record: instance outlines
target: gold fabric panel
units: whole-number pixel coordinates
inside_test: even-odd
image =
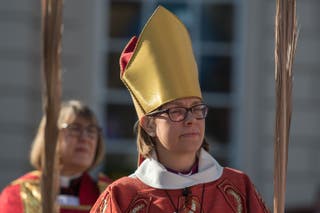
[[[61,204],[60,209],[69,209],[83,211],[88,211],[90,210],[92,206],[88,205],[72,206],[66,205],[62,205]]]
[[[37,213],[41,212],[41,200],[40,183],[39,179],[35,180],[25,180],[21,179],[16,181],[15,181],[11,184],[19,184],[20,186],[20,194],[24,209],[24,213]],[[72,209],[82,211],[86,211],[86,212],[90,210],[92,206],[86,205],[75,206],[71,206],[63,205],[64,206],[59,206],[61,210],[62,209]],[[34,174],[38,176],[41,176],[40,172],[36,171]]]
[[[192,48],[191,40],[188,32],[186,28],[176,16],[162,6],[159,6],[148,21],[140,35],[134,52],[121,78],[124,83],[128,88],[133,98],[139,118],[144,114],[152,111],[166,103],[179,98],[192,97],[197,97],[202,98],[198,77],[198,70]]]
[[[24,182],[20,184],[20,195],[24,206],[25,212],[26,213],[37,213],[40,211],[41,207],[40,202],[41,204],[41,195],[40,190],[39,181],[27,181],[29,182]]]

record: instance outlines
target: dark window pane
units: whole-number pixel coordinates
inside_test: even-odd
[[[228,4],[211,4],[207,3],[202,5],[201,22],[202,23],[201,34],[202,40],[207,41],[232,42],[233,36],[233,6]]]
[[[135,136],[133,131],[133,127],[137,119],[136,113],[133,104],[129,105],[109,104],[108,104],[106,108],[106,133],[107,139],[110,138],[114,139],[115,138],[119,139],[128,138],[134,138]],[[107,142],[108,144],[108,139]]]
[[[199,78],[202,90],[206,92],[226,92],[224,93],[230,92],[231,88],[231,62],[232,62],[230,58],[228,57],[222,57],[203,56],[201,59],[200,74]]]
[[[139,31],[139,24],[141,9],[141,4],[137,2],[128,2],[112,1],[111,5],[110,26],[110,35],[112,38],[119,37],[128,38],[126,37],[131,37],[134,35],[138,35]]]
[[[138,158],[136,154],[133,154],[129,155],[126,153],[108,153],[108,151],[105,158],[106,162],[105,166],[103,170],[105,174],[109,174],[107,175],[114,180],[115,180],[124,176],[127,176],[133,173],[137,166],[137,160]]]
[[[169,3],[167,0],[166,3],[161,3],[162,7],[163,6],[177,16],[190,31],[190,26],[192,25],[192,21],[194,20],[192,12],[190,7],[188,7],[186,3]]]
[[[107,77],[107,88],[120,89],[120,88],[125,89],[125,87],[121,80],[120,79],[120,72],[119,61],[120,53],[114,53],[110,52],[108,55],[108,60],[106,61],[108,70],[107,71],[106,73]]]
[[[225,144],[229,143],[230,123],[230,110],[227,108],[215,108],[209,107],[208,115],[206,119],[206,137],[209,143],[214,144]]]

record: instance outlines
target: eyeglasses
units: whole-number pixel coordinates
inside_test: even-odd
[[[169,119],[174,122],[178,122],[183,121],[187,118],[189,110],[191,112],[193,117],[199,120],[203,119],[207,116],[208,110],[208,109],[207,105],[202,103],[203,104],[200,104],[194,105],[188,108],[186,107],[172,107],[172,108],[155,111],[148,114],[146,115],[151,116],[157,116],[164,113],[168,114]]]
[[[83,132],[85,132],[87,136],[91,139],[97,139],[99,134],[100,134],[101,130],[101,128],[95,125],[89,125],[85,127],[80,124],[76,123],[67,124],[65,123],[63,124],[62,125],[62,129],[66,129],[68,131],[69,135],[76,137],[80,137],[81,136]]]

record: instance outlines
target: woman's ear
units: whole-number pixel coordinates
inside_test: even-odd
[[[143,116],[140,120],[140,124],[142,128],[146,131],[149,136],[154,137],[156,136],[156,130],[155,126],[156,128],[155,122],[153,118],[148,116]]]

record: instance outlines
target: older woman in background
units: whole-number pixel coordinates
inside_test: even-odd
[[[73,100],[63,103],[61,107],[57,123],[59,131],[57,147],[57,151],[59,155],[59,167],[60,179],[59,177],[60,191],[57,200],[60,207],[60,212],[67,213],[88,212],[101,192],[112,181],[107,177],[101,174],[97,182],[87,173],[102,160],[105,152],[103,139],[98,122],[94,114],[90,108],[79,101]],[[31,163],[36,170],[28,173],[14,181],[2,191],[0,198],[0,213],[9,213],[38,212],[41,206],[40,185],[41,172],[43,167],[42,163],[44,142],[44,131],[46,120],[45,115],[41,121],[37,134],[33,142],[30,157]]]

